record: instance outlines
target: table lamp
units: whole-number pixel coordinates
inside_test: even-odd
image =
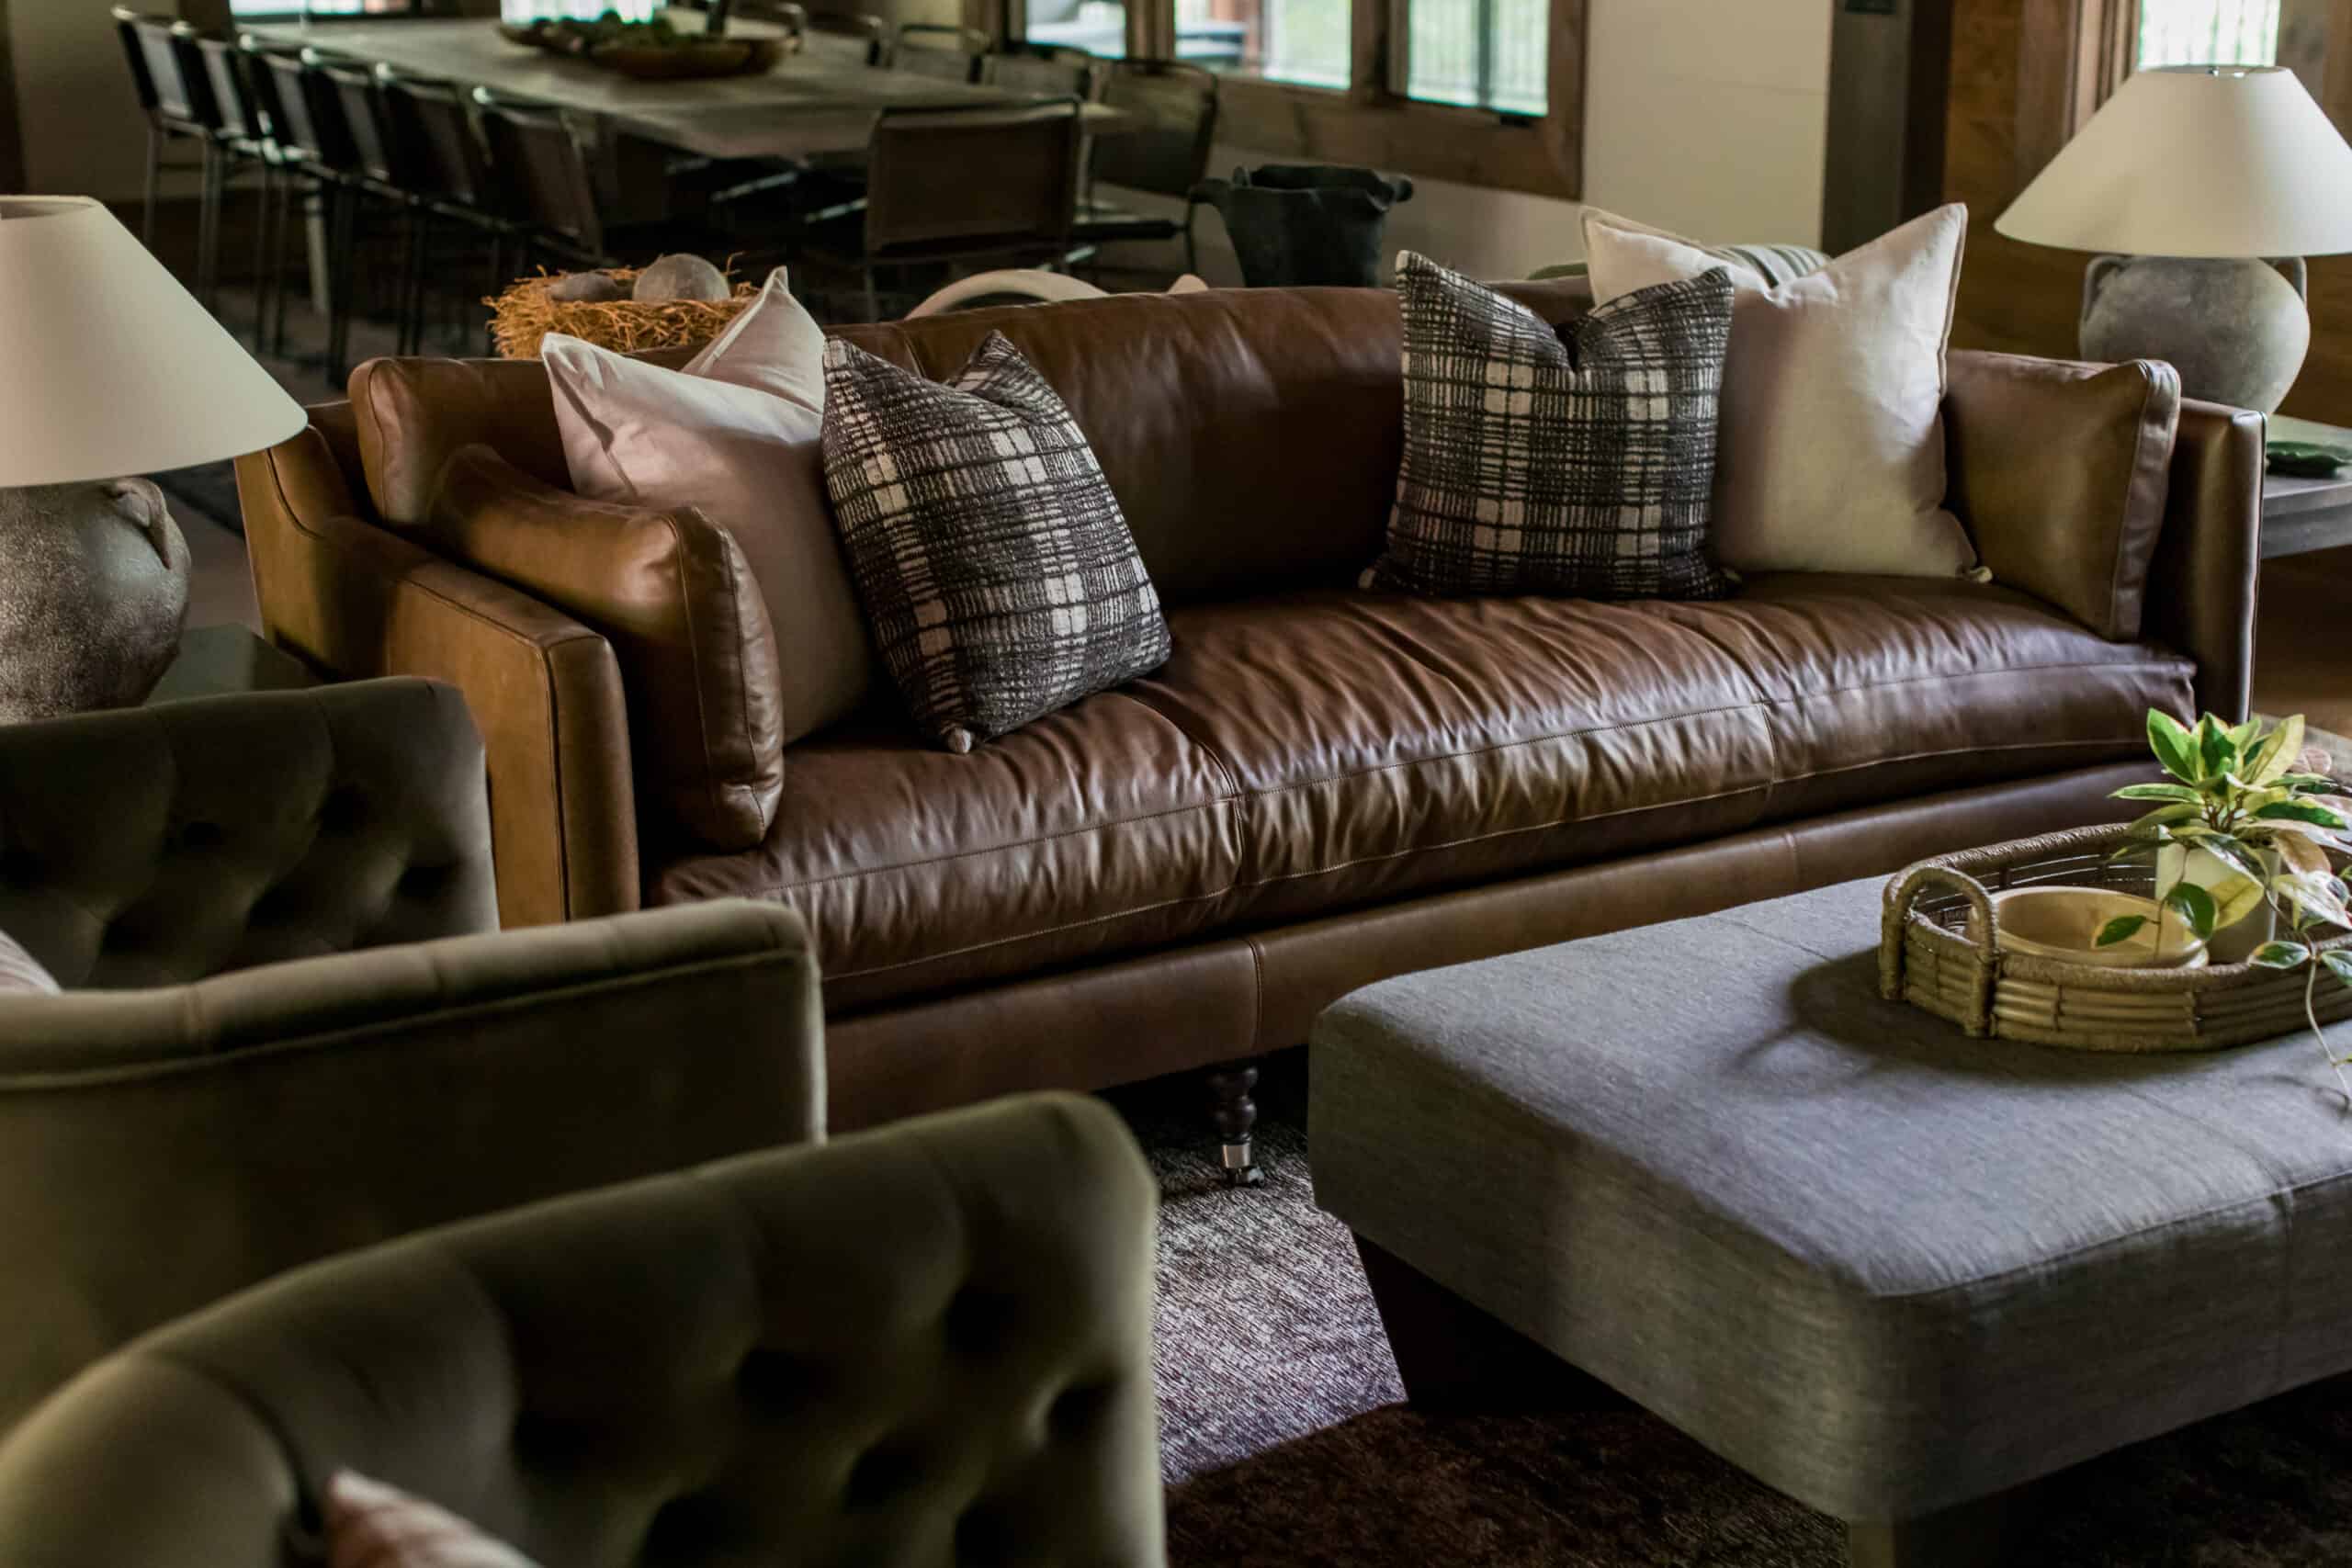
[[[2144,357],[2173,363],[2187,395],[2270,413],[2278,408],[2302,365],[2310,333],[2302,256],[2352,251],[2352,150],[2290,71],[2275,67],[2188,66],[2136,72],[1997,220],[1996,231],[2030,243],[2099,253],[2086,275],[2079,342],[2083,357],[2106,363]]]
[[[104,206],[85,197],[0,197],[0,723],[141,702],[175,656],[187,600],[188,548],[154,484],[134,476],[238,456],[288,439],[304,425],[305,413]]]

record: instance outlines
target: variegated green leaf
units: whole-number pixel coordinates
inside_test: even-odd
[[[2149,923],[2147,916],[2128,915],[2114,918],[2102,926],[2095,940],[2095,945],[2101,947],[2110,946],[2131,939]]]
[[[2295,715],[2284,719],[2258,749],[2248,766],[2249,782],[2256,785],[2267,784],[2293,769],[2302,750],[2306,726],[2302,716]]]
[[[2262,945],[2250,957],[2251,962],[2261,966],[2278,969],[2292,969],[2302,964],[2309,956],[2309,950],[2301,944],[2284,942],[2274,942]]]
[[[2171,888],[2165,900],[2165,905],[2178,914],[2191,933],[2200,941],[2210,938],[2216,927],[2219,910],[2215,900],[2206,889],[2193,883],[2184,882]]]
[[[2184,784],[2194,784],[2199,782],[2197,749],[2189,733],[2176,720],[2160,710],[2152,709],[2148,716],[2147,733],[2153,753],[2167,773]]]

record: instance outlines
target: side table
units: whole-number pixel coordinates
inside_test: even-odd
[[[2266,559],[2352,545],[2352,467],[2325,478],[2298,478],[2266,472],[2263,485],[2260,554]],[[2268,439],[2301,441],[2352,448],[2352,430],[2285,416],[2272,416],[2268,428]]]
[[[189,628],[183,633],[179,652],[147,699],[149,705],[224,694],[306,688],[322,683],[302,661],[270,644],[244,626],[232,624]]]

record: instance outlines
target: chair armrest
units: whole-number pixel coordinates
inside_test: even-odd
[[[501,922],[511,928],[635,909],[639,902],[637,825],[628,727],[620,675],[611,649],[598,633],[526,593],[452,562],[361,518],[322,434],[311,427],[278,446],[238,460],[240,496],[265,629],[272,641],[341,678],[417,673],[458,686],[485,740]]]
[[[0,1427],[79,1367],[147,1328],[299,1263],[439,1223],[746,1151],[821,1137],[824,1102],[819,974],[803,922],[782,906],[725,901],[502,934],[469,936],[257,967],[174,988],[15,998],[0,1009],[0,1228],[12,1265],[0,1272],[0,1321],[11,1325],[11,1353],[0,1368]]]

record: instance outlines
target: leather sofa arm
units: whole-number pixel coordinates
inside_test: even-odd
[[[2151,569],[2144,626],[2145,636],[2192,656],[2198,664],[2197,693],[2200,709],[2239,723],[2251,712],[2255,615],[2260,559],[2261,496],[2266,460],[2265,416],[2249,411],[2185,399],[2175,446],[2165,517]]]
[[[510,929],[634,909],[639,901],[637,824],[628,727],[620,674],[611,648],[598,633],[530,595],[441,558],[361,517],[322,434],[310,427],[281,446],[238,460],[238,483],[264,629],[272,641],[342,679],[410,673],[443,680],[462,691],[485,743],[501,923]]]
[[[0,1010],[0,1238],[11,1263],[0,1275],[0,1321],[9,1325],[11,1350],[0,1367],[0,1429],[81,1366],[157,1324],[311,1259],[466,1216],[822,1134],[825,1100],[819,972],[803,922],[782,906],[732,900],[500,934],[479,934],[266,965],[175,987],[11,998]]]
[[[2264,453],[2263,420],[2258,414],[2177,398],[2177,381],[2165,367],[2145,365],[2105,367],[1996,353],[1954,350],[1950,355],[1946,414],[1951,501],[1972,528],[1996,577],[2052,600],[2107,637],[2151,640],[2195,659],[2200,707],[2236,720],[2248,709]],[[2169,457],[2158,472],[2160,430],[2170,430]]]

